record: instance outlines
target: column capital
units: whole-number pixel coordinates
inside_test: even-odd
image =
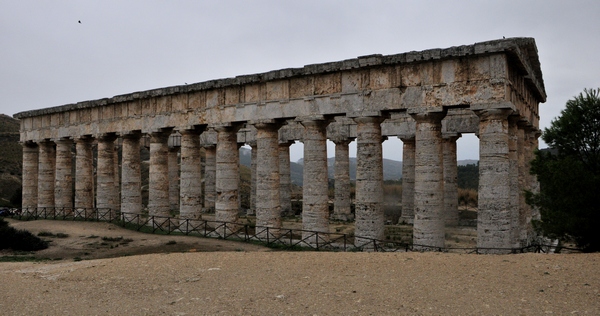
[[[64,137],[55,140],[53,141],[57,144],[61,143],[64,144],[72,144],[74,140],[69,137]]]
[[[286,141],[284,142],[279,142],[278,145],[280,147],[289,147],[295,143],[295,141]]]
[[[120,133],[120,136],[124,139],[138,139],[142,137],[142,135],[141,131],[137,130],[138,131],[130,131],[122,133]]]
[[[303,127],[308,128],[326,128],[332,121],[333,120],[325,119],[317,119],[303,118],[298,120],[298,121]]]
[[[381,124],[385,119],[385,117],[379,116],[362,116],[360,117],[354,117],[352,118],[355,123],[359,124],[372,123],[376,123]]]
[[[402,135],[397,137],[404,143],[414,143],[415,141],[415,137],[414,135],[410,136]]]
[[[460,133],[443,133],[442,135],[442,139],[446,141],[455,141],[459,139],[463,135]]]
[[[493,109],[476,110],[474,111],[477,116],[479,117],[480,121],[491,120],[501,120],[508,119],[509,116],[514,112],[512,109],[508,108],[491,108]]]
[[[333,137],[335,138],[330,138],[330,139],[336,146],[339,145],[347,145],[352,142],[355,138],[356,137]]]
[[[151,132],[148,134],[150,137],[150,142],[153,143],[160,143],[167,142],[171,134],[171,133],[170,129],[169,131],[161,131]]]
[[[441,123],[442,119],[446,116],[447,110],[443,108],[419,107],[415,107],[417,108],[412,108],[408,109],[407,113],[418,123],[423,123],[427,122],[434,123]]]
[[[98,140],[99,141],[106,141],[110,142],[115,140],[119,137],[115,134],[117,133],[104,133],[96,136],[96,137]]]

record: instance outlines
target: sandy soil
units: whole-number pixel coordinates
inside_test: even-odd
[[[90,258],[117,254],[110,251],[129,250],[124,257],[87,260],[83,253],[78,254],[83,262],[65,258],[68,251],[62,249],[63,260],[44,262],[0,262],[0,312],[6,315],[294,315],[600,315],[600,254],[563,254],[477,255],[430,253],[346,253],[265,251],[262,247],[225,241],[191,237],[149,235],[127,231],[111,224],[51,221],[15,222],[18,228],[30,225],[52,232],[70,234],[72,248],[89,253]],[[125,246],[97,248],[95,253],[75,240],[101,240],[103,236],[133,239]],[[176,246],[182,247],[167,253],[136,255],[135,248],[166,249]],[[56,238],[46,256],[61,251]],[[173,245],[165,245],[172,240],[177,242]]]

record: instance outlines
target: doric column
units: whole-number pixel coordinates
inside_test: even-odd
[[[56,208],[62,208],[65,214],[71,214],[73,206],[73,192],[72,159],[72,150],[73,141],[70,139],[61,139],[56,141],[56,165],[55,188],[55,195],[54,197]]]
[[[150,153],[149,176],[149,191],[148,206],[149,216],[170,217],[169,187],[168,152],[168,141],[171,131],[150,132]],[[162,219],[156,221],[165,221]]]
[[[308,231],[329,232],[328,186],[326,134],[326,129],[328,122],[324,120],[306,120],[301,122],[304,127],[303,141],[304,145],[303,197],[302,210],[302,215],[303,229]],[[317,243],[316,236],[309,232],[303,232],[303,239],[310,243]],[[319,239],[328,238],[321,235]]]
[[[415,165],[415,138],[414,137],[402,137],[403,147],[402,174],[402,214],[399,222],[402,223],[414,224],[414,205]]]
[[[525,132],[528,128],[529,125],[524,121],[518,122],[517,137],[518,182],[519,200],[518,218],[519,242],[519,247],[523,247],[527,245],[528,239],[528,229],[527,231],[528,220],[527,216],[529,213],[530,208],[525,199],[525,190],[530,189],[526,184],[526,180],[529,176],[529,161],[526,160],[526,145]]]
[[[168,158],[169,182],[169,202],[171,211],[175,212],[179,210],[180,212],[180,175],[179,156],[180,146],[173,146],[169,147]],[[200,164],[199,151],[199,146],[198,148],[198,168],[201,168]],[[201,187],[201,183],[197,184]]]
[[[181,133],[181,160],[180,191],[180,219],[200,219],[202,207],[202,185],[201,181],[202,177],[201,169],[200,140],[199,136],[202,131],[196,130],[184,130],[179,132]]]
[[[257,145],[256,141],[246,142],[251,148],[251,178],[250,201],[250,207],[247,212],[247,215],[256,215],[256,203],[257,173]]]
[[[357,152],[356,187],[355,212],[355,235],[358,236],[372,238],[380,240],[384,238],[383,182],[383,169],[382,146],[381,123],[384,119],[380,117],[359,117],[353,119],[357,124]],[[364,247],[371,248],[370,241],[356,238],[356,245],[365,244]]]
[[[117,191],[115,185],[115,169],[114,167],[115,163],[114,156],[116,135],[111,133],[98,137],[97,158],[97,182],[96,205],[99,210],[100,214],[108,216],[106,212],[109,208],[111,211],[111,219],[116,213]]]
[[[43,141],[39,143],[38,190],[38,208],[48,208],[47,212],[53,212],[55,205],[54,195],[55,185],[55,170],[56,158],[55,143],[50,141]]]
[[[239,204],[239,153],[237,141],[237,135],[238,127],[228,126],[220,126],[215,128],[217,132],[216,159],[216,174],[215,185],[216,189],[215,210],[215,220],[223,222],[235,222],[238,220]]]
[[[215,185],[216,177],[216,145],[204,145],[205,153],[205,161],[204,184],[204,213],[210,213],[215,211],[216,189]]]
[[[254,125],[257,130],[256,138],[257,146],[257,161],[261,161],[257,166],[256,199],[256,226],[274,228],[268,232],[278,237],[281,226],[280,188],[279,165],[278,131],[280,124],[276,123],[259,123]],[[262,235],[266,236],[266,232]]]
[[[508,154],[509,164],[509,175],[510,201],[511,229],[511,239],[512,247],[516,248],[520,247],[520,224],[519,220],[520,214],[519,210],[520,208],[520,203],[519,195],[520,197],[519,184],[519,174],[518,143],[518,128],[517,124],[519,120],[519,115],[514,115],[508,117],[509,155]]]
[[[478,202],[477,247],[482,248],[509,248],[513,247],[512,238],[512,214],[510,169],[509,148],[508,116],[512,113],[512,109],[489,109],[475,112],[480,117],[479,130],[480,146]],[[510,252],[510,250],[484,250],[484,252],[495,253],[503,253]]]
[[[93,167],[93,138],[89,137],[82,137],[75,140],[76,144],[76,152],[75,163],[76,167],[75,176],[75,208],[84,209],[79,211],[89,215],[93,215],[94,199],[94,190]]]
[[[457,149],[456,142],[460,135],[461,134],[447,134],[443,136],[443,157],[444,165],[443,169],[444,185],[444,204],[445,224],[448,226],[457,226],[459,223],[458,200],[457,169]]]
[[[116,210],[120,210],[121,208],[121,198],[120,194],[121,192],[120,187],[121,181],[120,174],[119,151],[120,146],[119,143],[120,143],[118,138],[115,144],[115,149],[113,150],[114,172],[114,179],[113,184],[114,182],[115,190],[114,209]]]
[[[434,247],[445,247],[445,226],[444,205],[443,148],[441,130],[441,120],[447,115],[445,111],[436,112],[418,111],[409,114],[416,120],[415,143],[415,180],[414,209],[415,215],[413,229],[413,244]],[[423,247],[420,250],[431,250],[431,248]]]
[[[295,214],[292,209],[291,198],[291,182],[290,159],[290,147],[294,142],[293,141],[289,142],[279,143],[279,159],[280,195],[281,213],[285,216],[291,216]]]
[[[38,144],[34,142],[25,142],[23,145],[23,170],[22,177],[23,181],[22,188],[22,209],[30,209],[37,208],[38,204],[38,179],[39,157],[39,151]]]
[[[125,220],[132,220],[136,214],[141,214],[142,210],[141,177],[141,162],[140,151],[141,145],[140,143],[141,133],[131,133],[129,134],[123,135],[122,150],[121,204],[121,212],[125,214]]]
[[[334,205],[333,218],[337,220],[346,221],[351,221],[354,217],[351,211],[351,187],[349,171],[350,170],[349,155],[349,150],[348,146],[352,139],[346,138],[341,138],[339,139],[334,139],[335,147],[334,178]]]

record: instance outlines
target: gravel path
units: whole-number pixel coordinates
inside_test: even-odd
[[[43,263],[0,263],[0,309],[3,315],[217,315],[498,315],[600,315],[600,254],[547,255],[543,254],[499,255],[479,255],[424,253],[335,253],[313,252],[211,252],[197,253],[155,254],[75,262]]]

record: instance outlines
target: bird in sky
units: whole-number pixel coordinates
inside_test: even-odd
[[[78,19],[78,23],[81,24],[81,21],[79,20]]]

